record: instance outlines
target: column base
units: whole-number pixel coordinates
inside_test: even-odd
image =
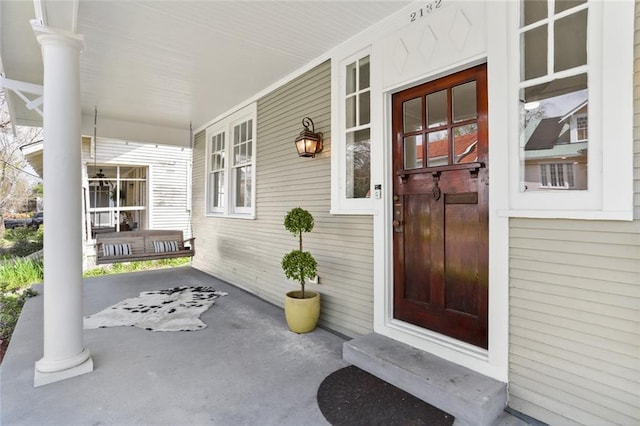
[[[38,363],[43,360],[36,362],[34,374],[34,387],[37,387],[60,381],[84,374],[89,373],[93,371],[93,362],[87,350],[85,349],[87,357],[83,362],[75,366],[57,371],[43,372],[38,369]]]

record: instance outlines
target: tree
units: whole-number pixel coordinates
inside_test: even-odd
[[[39,178],[27,170],[29,167],[20,149],[21,146],[42,139],[42,128],[20,126],[14,127],[10,120],[4,92],[0,92],[0,229],[4,229],[4,218],[8,213],[22,209],[33,192],[33,186],[38,182]]]
[[[38,198],[42,198],[44,194],[43,185],[43,183],[41,182],[37,182],[33,187],[33,195]]]

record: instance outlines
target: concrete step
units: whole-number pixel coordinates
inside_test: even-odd
[[[461,425],[488,426],[496,424],[506,406],[507,400],[506,384],[402,343],[375,333],[373,333],[343,343],[343,359],[348,362],[440,409],[454,416],[456,426]]]

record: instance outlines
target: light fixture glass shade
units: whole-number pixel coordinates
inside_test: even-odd
[[[315,154],[321,152],[323,147],[322,140],[322,133],[315,133],[314,130],[313,123],[310,118],[306,117],[302,121],[304,128],[296,139],[295,142],[297,152],[300,157],[315,157]],[[313,130],[308,130],[310,125]]]

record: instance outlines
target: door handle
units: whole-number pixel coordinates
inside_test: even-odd
[[[402,227],[404,218],[403,213],[403,200],[401,196],[394,194],[393,198],[394,202],[394,220],[391,222],[394,228],[394,232],[399,233],[403,231]]]
[[[438,180],[435,180],[434,178],[434,184],[432,189],[432,193],[435,201],[438,201],[441,197],[441,190],[438,185]]]

